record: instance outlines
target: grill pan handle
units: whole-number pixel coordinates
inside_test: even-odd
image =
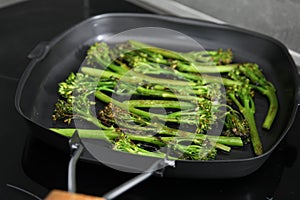
[[[78,160],[84,149],[84,147],[80,140],[80,138],[76,130],[69,140],[69,144],[72,156],[69,162],[68,171],[68,192],[61,191],[57,190],[52,191],[49,195],[45,200],[59,200],[64,198],[66,200],[81,200],[81,198],[75,194],[76,190],[76,165]],[[129,180],[112,190],[103,195],[104,196],[100,198],[96,197],[89,197],[90,199],[101,200],[111,200],[135,186],[148,178],[160,169],[164,169],[165,167],[170,166],[175,167],[175,160],[168,160],[169,151],[164,159],[160,159],[155,162],[144,172]],[[162,176],[163,173],[159,174]]]
[[[75,131],[75,132],[71,138],[70,137],[69,143],[72,157],[71,158],[69,162],[68,171],[68,191],[72,193],[75,193],[76,191],[76,165],[78,160],[84,149],[82,144],[81,144],[79,136],[77,131]]]

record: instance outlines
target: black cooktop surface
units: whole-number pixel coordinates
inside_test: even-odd
[[[1,26],[0,49],[0,86],[2,94],[0,100],[2,106],[0,140],[0,154],[1,158],[0,171],[0,199],[43,199],[51,189],[58,189],[67,190],[67,167],[70,156],[46,144],[31,136],[31,131],[26,122],[17,112],[14,105],[14,97],[19,78],[30,61],[27,56],[34,47],[41,41],[47,41],[79,22],[91,16],[111,12],[138,12],[147,13],[147,11],[121,0],[76,1],[66,0],[38,1],[28,1],[0,9],[0,22]],[[300,158],[298,154],[300,137],[298,133],[300,126],[300,115],[298,111],[295,122],[287,136],[260,169],[249,176],[236,179],[197,180],[169,178],[154,176],[118,197],[117,199],[224,199],[238,200],[279,199],[300,199],[300,193],[298,187],[300,183],[299,169],[300,165]],[[136,175],[117,171],[111,168],[80,161],[77,168],[78,192],[88,194],[100,196]]]

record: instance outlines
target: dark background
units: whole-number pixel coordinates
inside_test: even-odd
[[[31,131],[24,120],[17,112],[14,105],[14,97],[19,78],[30,61],[27,56],[36,45],[43,41],[49,41],[59,34],[81,21],[91,16],[104,13],[117,12],[149,12],[145,10],[121,0],[113,0],[107,1],[101,0],[89,1],[89,6],[85,5],[84,1],[62,0],[39,0],[24,2],[0,9],[0,65],[0,85],[2,110],[1,114],[0,149],[0,199],[36,199],[31,196],[13,187],[17,187],[29,191],[42,198],[51,190],[55,188],[67,190],[67,167],[70,156],[45,144],[37,139],[30,136]],[[300,184],[300,177],[299,173],[300,161],[298,152],[300,148],[299,142],[300,114],[297,113],[295,122],[287,136],[260,169],[254,173],[246,177],[236,179],[214,180],[198,180],[152,177],[119,197],[118,199],[219,199],[243,199],[247,200],[256,199],[276,199],[285,200],[300,199],[300,193],[298,188]],[[83,162],[78,163],[78,192],[100,196],[132,177],[133,175],[116,171],[112,169]]]

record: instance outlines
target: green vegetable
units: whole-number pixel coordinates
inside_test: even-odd
[[[228,94],[229,96],[238,107],[239,110],[245,118],[246,121],[248,122],[250,131],[251,141],[254,151],[256,155],[260,155],[263,153],[263,149],[262,145],[256,125],[255,118],[254,119],[255,109],[255,105],[253,100],[251,96],[250,89],[249,85],[242,85],[244,86],[233,87],[233,88],[229,90]]]
[[[238,69],[240,71],[251,80],[252,85],[251,87],[257,90],[268,98],[269,102],[269,109],[262,126],[266,129],[270,129],[276,116],[278,109],[278,102],[276,94],[276,90],[272,83],[266,80],[265,76],[263,74],[259,68],[260,67],[256,64],[252,63],[245,63],[247,64],[240,65]]]
[[[250,142],[256,155],[261,155],[263,150],[255,120],[254,89],[267,96],[270,106],[263,125],[264,129],[270,129],[277,113],[278,105],[275,88],[264,76],[256,63],[233,63],[233,54],[231,50],[218,50],[183,52],[178,52],[160,48],[136,41],[131,40],[126,42],[110,46],[103,42],[92,45],[87,53],[86,61],[78,73],[71,73],[67,79],[59,84],[58,91],[60,98],[55,105],[53,119],[57,121],[61,120],[70,125],[74,118],[86,121],[94,125],[95,130],[86,130],[80,129],[79,133],[81,137],[105,139],[113,143],[113,149],[141,155],[160,157],[165,157],[165,152],[160,152],[159,147],[167,147],[172,150],[172,156],[190,160],[202,160],[215,159],[219,150],[230,152],[231,146],[239,147]],[[69,138],[76,129],[51,129]],[[208,134],[215,132],[222,123],[224,125],[221,136],[215,136]],[[97,107],[99,101],[106,105],[103,109]],[[221,90],[223,84],[226,91]],[[215,75],[221,73],[222,77]]]
[[[183,137],[165,137],[157,138],[150,135],[145,135],[125,134],[119,131],[115,130],[91,130],[77,129],[78,133],[81,138],[90,138],[106,140],[112,142],[114,150],[118,150],[130,153],[135,153],[140,155],[164,158],[166,157],[166,154],[160,151],[159,148],[164,146],[169,145],[171,149],[175,151],[173,154],[178,154],[182,156],[180,159],[203,160],[207,160],[216,158],[217,153],[216,148],[220,148],[226,151],[230,151],[230,148],[223,145],[209,146],[211,145],[209,141],[205,141],[205,143],[196,139]],[[71,137],[76,129],[54,128],[49,129],[64,136]],[[140,145],[134,142],[139,142],[148,143],[156,146],[157,150],[155,151],[151,151],[143,149]],[[179,143],[183,141],[186,142],[194,142],[204,144],[203,146],[195,145],[184,145]],[[177,157],[167,156],[171,159],[177,159]]]

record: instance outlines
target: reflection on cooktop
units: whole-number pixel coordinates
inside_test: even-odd
[[[262,199],[262,197],[271,199],[275,194],[276,189],[281,179],[281,176],[286,167],[291,167],[297,155],[297,149],[287,145],[285,139],[273,153],[260,169],[246,177],[231,179],[216,179],[212,180],[198,179],[181,179],[153,176],[143,182],[132,189],[121,195],[118,199],[171,199],[193,199],[198,198],[209,199],[229,197],[233,200],[250,199]],[[29,137],[26,146],[23,157],[23,166],[25,173],[35,181],[47,188],[52,189],[60,189],[67,190],[67,172],[70,156],[68,152],[63,152],[54,148],[34,137]],[[77,186],[78,192],[100,196],[129,179],[137,175],[118,171],[99,164],[91,163],[80,161],[77,166]]]

